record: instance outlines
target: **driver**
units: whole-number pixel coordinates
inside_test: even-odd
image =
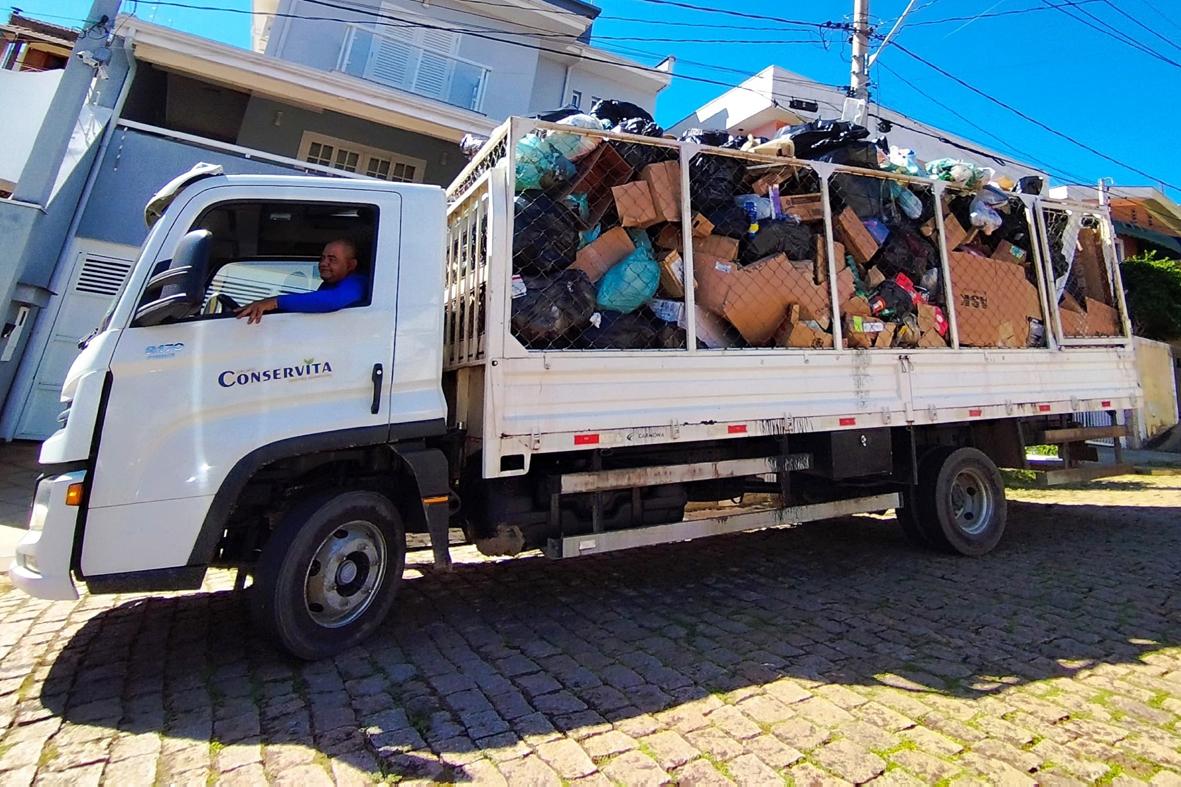
[[[265,313],[277,310],[289,312],[316,313],[330,312],[356,304],[364,299],[366,282],[363,276],[355,272],[357,265],[357,248],[353,241],[342,238],[326,243],[319,260],[318,268],[322,283],[317,291],[313,292],[286,294],[259,300],[242,307],[234,313],[237,318],[248,318],[248,324],[259,323]]]

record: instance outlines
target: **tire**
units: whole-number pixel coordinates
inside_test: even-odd
[[[328,657],[356,645],[372,634],[392,609],[405,564],[405,536],[399,512],[389,498],[373,492],[353,491],[309,498],[289,510],[266,544],[256,568],[250,609],[257,624],[285,651],[301,659],[314,660]]]
[[[931,518],[932,513],[926,501],[927,495],[923,494],[922,480],[930,474],[937,473],[939,467],[953,449],[940,447],[932,450],[922,456],[918,463],[918,483],[904,493],[904,507],[896,510],[896,517],[908,542],[915,546],[927,548],[938,548],[938,544],[929,537],[923,523]]]
[[[967,556],[980,556],[994,549],[1004,533],[1007,513],[1003,480],[994,463],[982,452],[973,448],[945,448],[934,451],[925,458],[920,468],[919,486],[916,492],[918,523],[929,542],[938,549]]]

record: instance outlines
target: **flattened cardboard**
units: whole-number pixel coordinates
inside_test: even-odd
[[[576,259],[571,267],[585,272],[592,283],[597,282],[609,269],[632,253],[635,247],[627,232],[619,227],[614,227],[577,252]]]
[[[649,187],[654,207],[660,221],[677,222],[681,221],[681,179],[678,161],[669,161],[649,165],[642,170],[641,177]]]
[[[1074,258],[1073,265],[1083,284],[1083,295],[1089,298],[1106,300],[1106,294],[1111,292],[1106,267],[1098,237],[1094,231],[1084,229],[1079,235],[1079,246]]]
[[[748,342],[757,345],[765,344],[783,321],[791,305],[798,305],[800,318],[804,321],[813,320],[826,330],[830,323],[829,284],[817,285],[813,282],[811,264],[794,263],[779,253],[742,268],[728,280],[729,286],[724,296],[722,313],[739,331]],[[846,266],[838,275],[837,284],[838,293],[846,298],[852,295],[854,287],[852,273]]]
[[[836,217],[834,229],[841,241],[859,264],[866,264],[877,252],[879,245],[861,220],[851,208],[847,207]]]
[[[956,309],[960,342],[965,346],[986,347],[1026,347],[1029,339],[1029,320],[1040,318],[1040,305],[1036,287],[1026,279],[1024,266],[982,258],[962,252],[951,252],[949,256],[952,290],[956,298]]]
[[[822,284],[828,281],[827,243],[823,233],[815,233],[814,238],[815,251],[814,281],[818,284]],[[835,267],[839,270],[844,267],[845,255],[845,246],[835,239],[833,244],[835,256],[837,263]]]
[[[661,219],[657,211],[649,185],[643,179],[610,188],[620,220],[620,225],[624,227],[646,228],[660,222]]]
[[[723,316],[723,308],[735,273],[741,268],[737,263],[703,255],[694,257],[695,303],[707,311],[719,316]]]
[[[1087,334],[1091,336],[1120,336],[1122,332],[1118,312],[1115,308],[1087,296],[1086,301],[1086,326]]]
[[[833,337],[828,333],[816,330],[804,324],[790,321],[784,323],[776,334],[776,345],[781,347],[815,349],[833,348]]]
[[[862,296],[854,296],[847,299],[842,303],[841,310],[841,314],[853,316],[869,317],[873,316],[868,300]]]
[[[885,323],[885,329],[877,334],[874,343],[874,348],[889,348],[893,345],[893,340],[896,329],[895,323]]]
[[[923,348],[946,348],[948,345],[944,338],[935,330],[923,332],[918,343],[918,347]]]

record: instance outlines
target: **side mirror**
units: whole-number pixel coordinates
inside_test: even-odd
[[[195,230],[185,235],[178,243],[173,258],[164,271],[155,275],[148,281],[145,292],[145,302],[137,309],[131,327],[142,327],[156,325],[168,320],[182,319],[196,313],[203,303],[212,249],[212,233],[207,230]],[[147,300],[148,295],[158,290],[157,298]]]

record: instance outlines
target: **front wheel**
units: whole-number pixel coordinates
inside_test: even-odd
[[[974,448],[938,449],[921,464],[919,484],[916,491],[918,523],[930,543],[938,548],[968,556],[980,556],[990,551],[997,545],[1005,530],[1007,511],[1004,487],[999,470],[987,455]]]
[[[391,610],[401,579],[405,558],[405,539],[401,519],[389,498],[373,492],[355,491],[314,497],[302,502],[289,511],[266,544],[256,569],[251,608],[255,621],[286,650],[297,657],[312,660],[327,657],[360,643],[374,632]]]

